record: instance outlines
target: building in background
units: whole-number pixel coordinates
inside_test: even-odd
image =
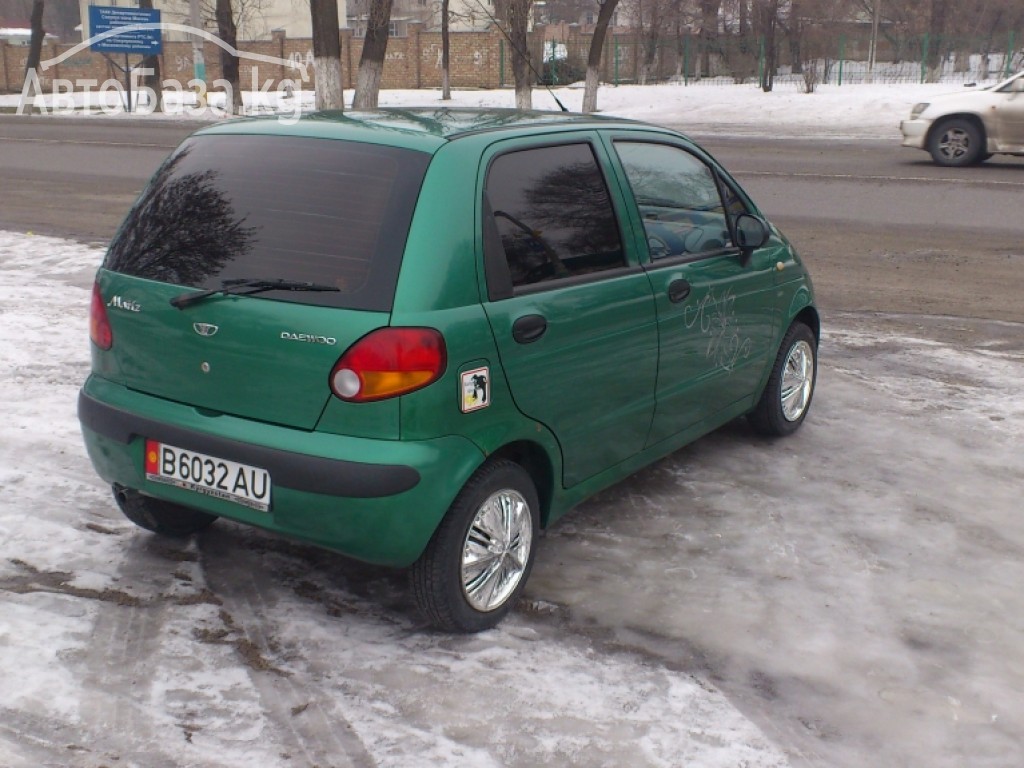
[[[239,40],[269,40],[275,32],[283,32],[287,38],[312,38],[310,8],[308,0],[232,0]],[[190,0],[154,0],[153,7],[161,11],[162,22],[190,25]],[[79,0],[82,20],[82,40],[88,39],[88,6],[93,5],[124,7],[138,7],[138,0],[103,0],[99,2]],[[214,0],[199,0],[201,15],[205,29],[215,34],[217,29],[214,13]],[[169,42],[189,39],[185,33],[169,30],[164,32],[164,39]],[[338,0],[340,20],[346,18],[346,0]]]

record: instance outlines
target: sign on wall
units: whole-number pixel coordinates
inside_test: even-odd
[[[89,33],[91,38],[109,31],[128,26],[160,23],[160,10],[153,9],[109,7],[89,5]],[[98,52],[136,54],[147,56],[161,53],[162,49],[161,29],[157,28],[131,30],[108,37],[90,44],[91,50]]]

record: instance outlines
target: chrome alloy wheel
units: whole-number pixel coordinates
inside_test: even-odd
[[[460,576],[463,590],[470,605],[478,611],[487,612],[500,608],[513,593],[523,577],[529,562],[532,543],[532,516],[526,499],[516,490],[504,489],[493,493],[479,508],[470,526],[463,546]]]
[[[801,340],[792,346],[786,359],[783,371],[780,395],[783,415],[787,421],[793,422],[798,420],[807,408],[811,397],[814,381],[814,351],[808,342]]]
[[[939,150],[943,156],[950,160],[957,160],[966,154],[971,149],[970,144],[970,137],[966,130],[956,128],[950,128],[943,132],[938,144]]]

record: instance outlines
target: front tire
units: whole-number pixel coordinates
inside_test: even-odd
[[[756,407],[748,416],[750,423],[761,434],[778,437],[790,435],[801,426],[809,410],[816,381],[817,341],[811,329],[803,323],[795,322],[784,337],[766,387]]]
[[[208,528],[218,517],[177,504],[141,494],[135,490],[115,485],[112,487],[114,497],[123,514],[136,525],[160,535],[172,537],[185,537]]]
[[[468,481],[454,501],[423,554],[410,570],[410,584],[418,608],[434,626],[445,631],[471,633],[495,627],[512,608],[522,591],[532,568],[539,529],[539,502],[534,483],[524,469],[511,461],[497,460],[484,465]]]
[[[961,118],[952,118],[941,122],[933,129],[927,146],[935,163],[941,166],[952,167],[969,166],[981,161],[985,144],[981,131],[974,122]]]

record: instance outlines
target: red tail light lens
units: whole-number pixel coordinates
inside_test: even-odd
[[[103,350],[109,350],[112,346],[113,339],[112,332],[105,306],[98,284],[94,282],[90,310],[90,337],[93,343]]]
[[[349,402],[363,402],[374,401],[406,394],[426,386],[439,378],[446,368],[446,349],[443,337],[437,330],[425,328],[383,328],[366,335],[347,350],[333,368],[330,378],[330,386],[336,396]]]

